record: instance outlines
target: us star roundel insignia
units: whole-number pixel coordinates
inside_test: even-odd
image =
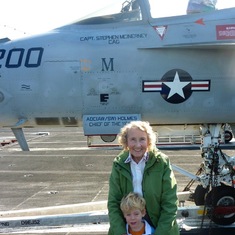
[[[193,92],[197,92],[208,91],[210,90],[210,80],[193,80],[189,73],[181,69],[173,69],[164,74],[161,80],[147,80],[143,81],[142,86],[143,93],[144,92],[159,92],[164,100],[170,103],[174,104],[178,104],[183,102],[187,100],[191,96]]]

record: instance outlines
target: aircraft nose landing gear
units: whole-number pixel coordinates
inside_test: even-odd
[[[202,141],[202,155],[204,162],[201,175],[199,175],[200,183],[197,187],[194,194],[195,205],[205,205],[206,210],[208,215],[211,220],[217,224],[223,225],[227,225],[231,224],[235,222],[235,157],[230,157],[223,153],[219,147],[219,144],[223,135],[223,124],[217,124],[213,125],[204,125],[201,127]]]

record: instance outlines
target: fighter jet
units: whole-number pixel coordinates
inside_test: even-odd
[[[235,8],[217,10],[203,11],[192,14],[185,14],[177,16],[155,18],[153,1],[143,0],[116,0],[112,6],[103,13],[99,10],[95,14],[68,25],[63,26],[43,34],[11,41],[4,40],[0,41],[0,126],[11,128],[23,150],[29,150],[23,131],[24,127],[33,127],[58,126],[71,127],[83,126],[85,136],[102,136],[104,140],[110,141],[114,140],[121,127],[132,120],[146,120],[160,132],[170,128],[187,129],[202,135],[202,155],[205,160],[205,172],[198,178],[201,183],[202,189],[199,194],[204,192],[211,184],[215,188],[226,187],[221,184],[230,185],[229,196],[230,201],[234,206],[234,186],[235,178],[234,171],[235,159],[224,155],[218,150],[226,125],[230,125],[232,131],[235,131],[235,65]],[[235,220],[235,212],[230,216],[225,216],[225,224]]]

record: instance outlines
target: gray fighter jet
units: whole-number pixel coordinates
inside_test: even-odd
[[[156,18],[153,13],[155,7],[147,0],[116,0],[112,6],[103,13],[99,11],[94,15],[76,22],[53,30],[41,35],[10,41],[5,39],[0,42],[0,126],[11,128],[23,150],[29,150],[23,131],[24,127],[66,126],[83,126],[85,135],[90,136],[102,136],[104,140],[112,141],[123,125],[133,120],[146,120],[156,127],[159,133],[167,128],[189,129],[202,135],[202,155],[205,160],[204,173],[198,179],[201,184],[198,195],[205,195],[204,191],[212,185],[211,193],[216,187],[216,192],[226,191],[226,203],[234,207],[235,201],[234,191],[235,177],[234,171],[235,158],[223,155],[218,146],[223,138],[226,124],[230,126],[234,133],[235,126],[235,8],[205,11],[189,14],[177,16]],[[235,221],[235,210],[223,217],[222,223],[230,223]],[[222,220],[217,216],[211,216],[215,220]],[[222,202],[220,197],[216,201]]]

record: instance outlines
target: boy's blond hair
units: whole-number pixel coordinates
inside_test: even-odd
[[[138,194],[132,192],[127,195],[127,196],[122,198],[121,202],[120,207],[123,213],[127,213],[134,209],[139,209],[141,212],[145,210],[146,202],[144,198]]]

